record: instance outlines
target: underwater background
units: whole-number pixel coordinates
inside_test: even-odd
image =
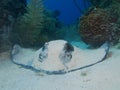
[[[22,46],[23,47],[33,48],[37,48],[41,47],[44,43],[52,40],[63,39],[68,41],[72,43],[73,42],[83,42],[93,48],[99,47],[101,45],[107,41],[111,43],[111,45],[118,45],[119,47],[120,31],[120,1],[118,0],[66,0],[1,0],[0,3],[0,51],[3,51],[11,49],[11,48],[14,44],[18,44]]]
[[[45,8],[51,10],[51,11],[58,10],[59,10],[61,14],[60,15],[58,18],[63,22],[66,24],[71,24],[76,22],[76,20],[82,15],[81,11],[80,13],[78,9],[75,5],[74,0],[44,0]],[[86,10],[90,5],[90,2],[89,1],[81,0],[77,0],[77,3],[82,10]]]
[[[0,0],[0,90],[120,90],[120,54],[120,0]],[[59,72],[65,71],[66,74],[62,75],[54,75],[59,74],[53,71],[57,70]],[[53,72],[53,75],[46,75],[51,72]],[[36,66],[39,67],[36,70]]]

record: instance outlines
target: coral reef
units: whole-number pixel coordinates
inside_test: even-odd
[[[19,42],[18,43],[25,47],[33,46],[39,43],[38,41],[39,37],[40,34],[43,27],[43,15],[44,17],[43,13],[44,9],[42,2],[42,0],[30,0],[29,4],[27,6],[27,13],[26,13],[21,17],[18,18],[16,24],[15,23],[13,31],[14,35],[13,36],[17,35],[15,36],[17,36],[16,39],[18,40],[15,40]]]
[[[89,14],[84,16],[80,19],[79,30],[82,40],[86,43],[94,47],[97,47],[101,45],[106,41],[110,41],[113,44],[117,43],[120,37],[120,28],[118,27],[117,20],[119,20],[115,18],[118,18],[112,15],[111,14],[109,11],[110,10],[95,8],[94,10],[89,13]]]
[[[12,42],[15,43],[17,43],[23,46],[24,47],[38,47],[42,46],[45,42],[56,39],[62,39],[64,35],[60,34],[63,32],[60,31],[62,26],[61,22],[59,21],[57,17],[61,14],[60,13],[58,10],[56,10],[52,12],[44,9],[43,3],[42,0],[30,0],[30,1],[27,6],[27,13],[26,13],[22,16],[18,18],[17,18],[16,22],[14,26],[12,38]],[[14,38],[15,37],[17,38]]]
[[[26,4],[26,0],[13,0],[15,1],[11,0],[0,0],[0,52],[5,51],[10,49],[11,45],[11,43],[9,39],[10,38],[10,34],[12,29],[13,24],[16,18],[22,15],[27,11],[25,10]]]
[[[15,1],[11,0],[1,0],[0,3],[0,28],[4,25],[9,25],[10,24],[10,20],[9,20],[11,15],[12,17],[16,18],[21,15],[22,15],[27,11],[25,10],[26,4],[26,0],[13,0]]]
[[[112,2],[114,0],[89,0],[93,6],[97,7],[102,8],[108,7]]]

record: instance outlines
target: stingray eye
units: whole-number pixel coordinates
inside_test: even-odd
[[[41,51],[39,55],[39,61],[42,62],[48,57],[48,43],[45,43],[44,46],[43,46]]]
[[[70,52],[74,51],[74,48],[70,43],[66,43],[64,47],[65,52]]]
[[[47,41],[42,48],[42,52],[43,51],[46,49],[48,49],[48,45],[49,45]]]
[[[71,58],[72,58],[72,57],[71,53],[67,54],[66,53],[66,57]]]
[[[68,63],[71,61],[72,57],[72,52],[74,51],[74,47],[69,43],[66,43],[64,46],[64,47],[59,56],[59,57],[63,64]]]

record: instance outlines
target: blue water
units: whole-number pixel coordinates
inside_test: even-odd
[[[65,24],[71,24],[76,22],[76,20],[82,15],[81,11],[80,13],[77,7],[76,7],[73,1],[74,0],[43,0],[44,2],[45,9],[47,9],[51,11],[58,10],[59,10],[61,14],[59,14],[61,15],[57,18]],[[88,2],[85,0],[76,0],[78,5],[79,5],[79,6],[83,11],[87,9],[90,5],[90,2]],[[30,1],[28,0],[27,0],[28,2]]]
[[[73,1],[74,0],[44,0],[44,4],[46,9],[53,11],[55,10],[59,10],[61,13],[59,17],[58,17],[60,21],[61,21],[66,24],[71,24],[75,22],[82,14],[82,12],[81,14],[75,5]],[[76,0],[79,6],[82,10],[86,10],[90,5],[90,3],[85,1],[86,0]]]

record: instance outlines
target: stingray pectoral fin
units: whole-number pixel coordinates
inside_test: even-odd
[[[91,66],[103,61],[104,61],[106,57],[109,52],[110,44],[109,42],[105,42],[100,48],[96,49],[88,49],[90,50],[86,49],[88,50],[83,50],[83,54],[84,56],[81,61],[82,65],[81,63],[82,68],[84,66]]]
[[[18,46],[14,46],[11,52],[11,60],[16,63],[21,64],[27,65],[31,65],[33,56],[35,52],[36,51],[33,51],[29,49],[25,49],[17,45]]]
[[[71,72],[76,71],[82,69],[90,67],[99,63],[105,60],[107,55],[109,51],[110,44],[107,42],[108,43],[104,43],[100,48],[92,50],[91,49],[89,50],[81,50],[82,54],[82,55],[79,56],[79,59],[77,63],[76,67],[75,67],[68,71]]]
[[[22,47],[17,44],[15,44],[12,49],[11,54],[12,57],[16,56],[19,52],[20,54],[21,49],[21,48]]]

